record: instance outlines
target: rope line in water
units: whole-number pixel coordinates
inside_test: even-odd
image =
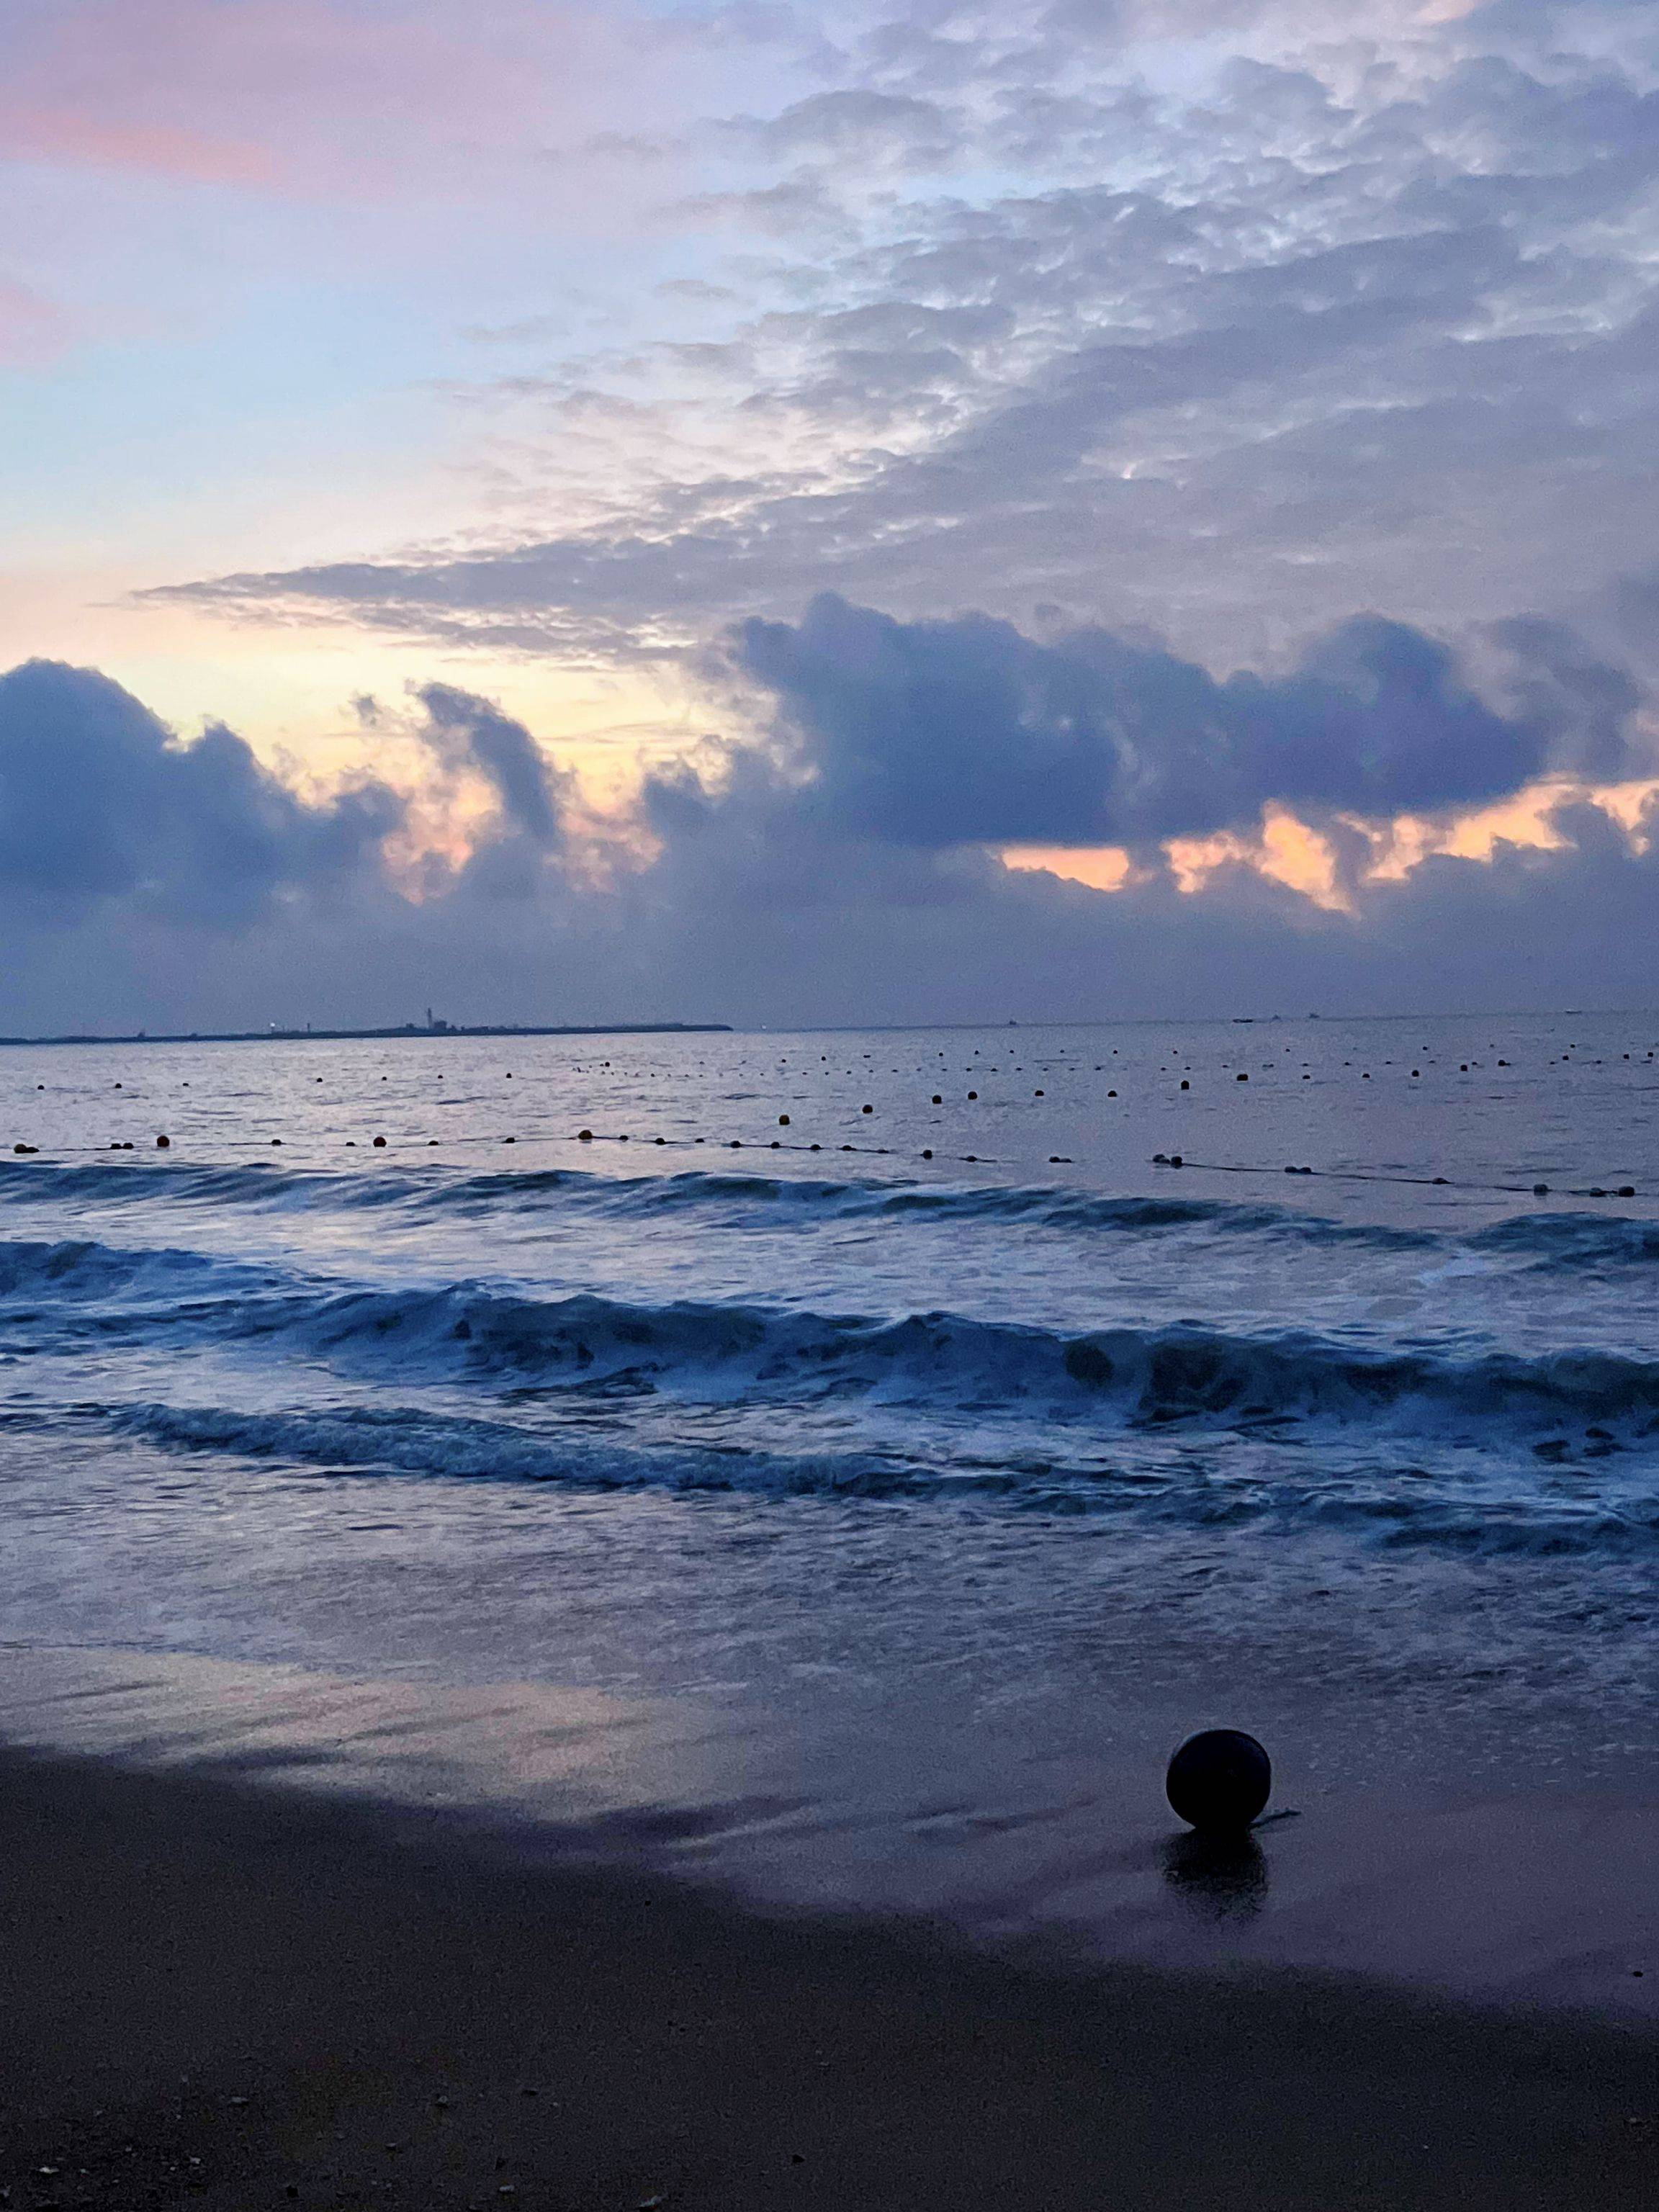
[[[763,1152],[775,1151],[809,1154],[851,1153],[866,1157],[899,1158],[895,1147],[833,1144],[655,1136],[634,1139],[629,1133],[582,1131],[570,1134],[557,1133],[526,1136],[471,1134],[425,1139],[408,1139],[394,1149],[452,1149],[465,1146],[495,1146],[605,1143],[624,1145],[636,1141],[647,1148],[737,1149]],[[47,1163],[67,1157],[105,1157],[110,1152],[147,1152],[153,1147],[126,1140],[102,1145],[40,1146],[14,1143],[12,1155],[41,1158]],[[1009,1164],[993,1155],[942,1155],[927,1147],[916,1156],[924,1161],[969,1164]],[[393,1150],[392,1140],[378,1138],[368,1140],[345,1139],[344,1147]],[[166,1151],[176,1149],[172,1138],[157,1138],[153,1148]],[[254,1158],[285,1144],[282,1138],[271,1138]],[[1076,1164],[1062,1156],[1051,1156],[1049,1164]]]
[[[1249,1176],[1279,1175],[1326,1180],[1516,1195],[1632,1199],[1638,1194],[1634,1185],[1553,1186],[1547,1182],[1498,1182],[1360,1169],[1334,1170],[1294,1164],[1274,1167],[1257,1164],[1212,1162],[1159,1152],[1152,1156],[1152,1165],[1211,1174]],[[657,1135],[636,1139],[649,1149],[722,1149],[790,1152],[801,1155],[837,1153],[876,1158],[900,1158],[894,1147],[811,1143],[789,1139],[715,1139]],[[598,1132],[585,1128],[571,1135],[557,1133],[531,1136],[469,1134],[406,1141],[410,1147],[448,1150],[467,1146],[597,1144],[626,1145],[636,1141],[630,1133]],[[12,1146],[13,1156],[52,1159],[78,1156],[95,1157],[140,1150],[136,1139],[108,1143],[46,1148],[18,1143]],[[989,1155],[941,1155],[927,1147],[914,1157],[923,1162],[947,1164],[1018,1164]],[[363,1148],[392,1150],[391,1140],[377,1135]],[[164,1134],[155,1139],[155,1149],[172,1151],[174,1140]],[[1071,1156],[1049,1155],[1046,1164],[1075,1164]],[[261,1152],[283,1146],[284,1139],[273,1137]],[[360,1139],[345,1139],[345,1148],[359,1148]]]
[[[1438,1176],[1429,1176],[1364,1170],[1327,1170],[1292,1164],[1279,1168],[1249,1164],[1225,1164],[1196,1160],[1180,1154],[1158,1154],[1152,1156],[1152,1164],[1218,1174],[1247,1176],[1284,1175],[1321,1179],[1423,1187],[1443,1187],[1450,1189],[1537,1196],[1559,1195],[1594,1198],[1634,1198],[1638,1194],[1634,1185],[1611,1186],[1556,1187],[1542,1182],[1528,1184],[1482,1182]]]

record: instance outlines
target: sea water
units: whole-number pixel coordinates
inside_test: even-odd
[[[1659,1015],[871,1031],[15,1048],[0,1054],[0,1635],[13,1651],[109,1647],[456,1692],[508,1682],[699,1712],[710,1750],[672,1789],[853,1834],[842,1872],[1077,1811],[1107,1771],[1147,1775],[1186,1726],[1226,1721],[1264,1734],[1300,1798],[1382,1785],[1647,1789],[1658,1746],[1650,1655],[1659,1577]]]

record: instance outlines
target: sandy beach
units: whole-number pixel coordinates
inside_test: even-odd
[[[1636,2206],[1659,2203],[1659,2038],[1578,2014],[1480,2010],[1331,1976],[1182,1974],[1127,1966],[1083,1972],[980,1953],[927,1923],[761,1916],[637,1873],[519,1864],[441,1822],[249,1786],[9,1753],[0,1765],[5,2109],[1,2182],[15,2208],[324,2206],[662,2208],[1167,2207]]]

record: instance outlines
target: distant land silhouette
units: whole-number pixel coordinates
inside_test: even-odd
[[[489,1038],[730,1033],[730,1024],[675,1023],[634,1024],[619,1023],[584,1025],[453,1024],[428,1015],[427,1022],[379,1028],[272,1028],[250,1031],[152,1033],[143,1030],[119,1034],[76,1033],[35,1036],[0,1035],[0,1046],[129,1044],[142,1042],[245,1042],[312,1041],[371,1041],[439,1037]]]

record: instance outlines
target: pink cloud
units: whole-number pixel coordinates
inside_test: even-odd
[[[71,342],[76,333],[72,319],[63,309],[26,286],[0,278],[0,366],[27,368],[44,366],[59,356]]]
[[[276,164],[266,149],[217,138],[178,125],[145,125],[70,109],[7,107],[0,108],[0,147],[8,155],[63,161],[76,166],[129,168],[209,182],[256,182],[270,180]]]
[[[435,183],[584,130],[616,82],[628,11],[549,4],[549,0],[501,0],[483,11],[460,0],[398,0],[370,7],[354,0],[61,0],[13,40],[0,104],[0,148],[38,158],[219,183],[280,184],[303,191],[381,185],[390,177]]]

